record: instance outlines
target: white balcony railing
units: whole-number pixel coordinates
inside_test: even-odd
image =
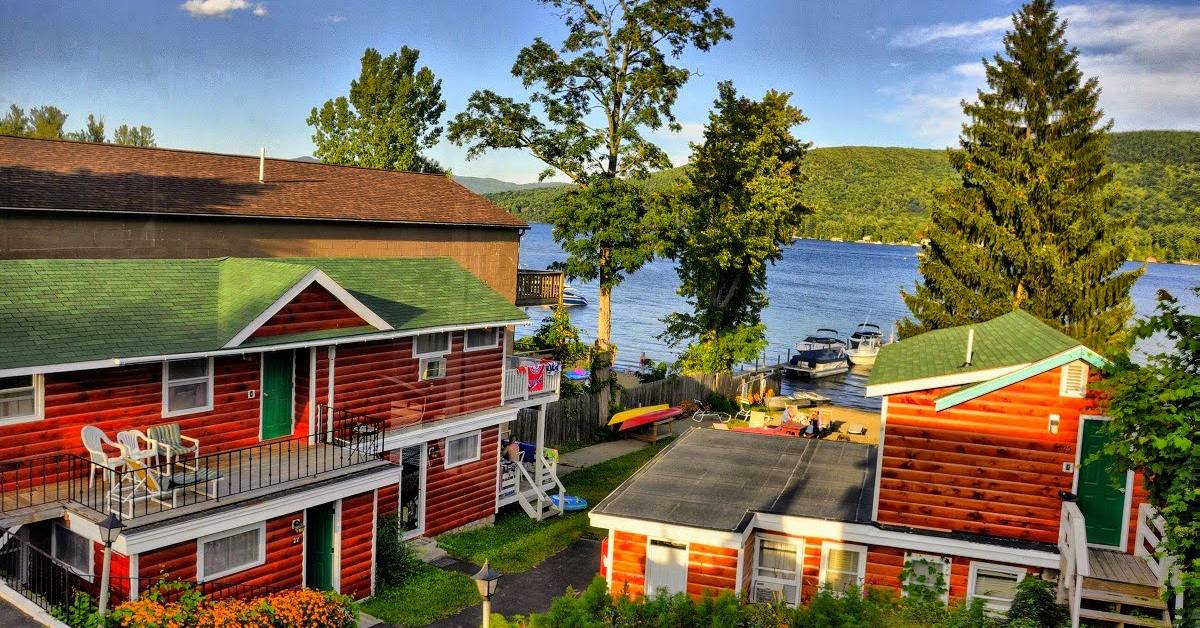
[[[504,374],[504,402],[529,400],[549,396],[557,396],[562,375],[560,363],[549,361],[540,361],[521,358],[509,358]]]
[[[1071,612],[1072,626],[1079,626],[1083,584],[1083,578],[1091,576],[1084,517],[1077,504],[1069,501],[1063,503],[1059,533],[1060,570],[1059,581],[1059,602],[1067,605]]]

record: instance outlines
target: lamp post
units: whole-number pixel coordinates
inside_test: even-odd
[[[111,513],[98,524],[101,537],[104,544],[104,551],[102,565],[101,585],[99,597],[99,613],[102,617],[106,615],[110,586],[111,548],[113,543],[119,535],[124,526],[115,514]]]
[[[490,628],[490,617],[491,611],[490,602],[496,591],[501,574],[491,569],[486,558],[483,567],[473,576],[479,592],[483,599],[482,608],[482,628]]]

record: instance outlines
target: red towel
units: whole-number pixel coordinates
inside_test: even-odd
[[[528,392],[542,392],[544,385],[545,363],[530,364],[525,367],[528,374]]]

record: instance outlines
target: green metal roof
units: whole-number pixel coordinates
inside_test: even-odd
[[[1081,346],[1079,342],[1028,313],[1017,310],[985,322],[932,331],[882,347],[871,372],[868,386],[874,386],[1018,366],[1042,360],[1067,350]],[[974,329],[973,359],[969,366],[964,365],[969,329]]]
[[[0,260],[0,370],[77,362],[211,351],[218,350],[313,270],[318,268],[398,331],[527,319],[525,313],[449,258],[219,258],[215,259],[87,260]],[[353,331],[342,330],[255,340],[247,346],[343,337]],[[374,328],[357,328],[360,333],[374,333]]]

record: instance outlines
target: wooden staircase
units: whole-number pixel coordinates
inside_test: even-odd
[[[1082,578],[1079,614],[1081,625],[1114,626],[1121,628],[1128,626],[1140,626],[1154,628],[1170,628],[1171,624],[1169,613],[1163,597],[1163,588],[1143,558],[1112,550],[1088,548],[1089,576]]]

